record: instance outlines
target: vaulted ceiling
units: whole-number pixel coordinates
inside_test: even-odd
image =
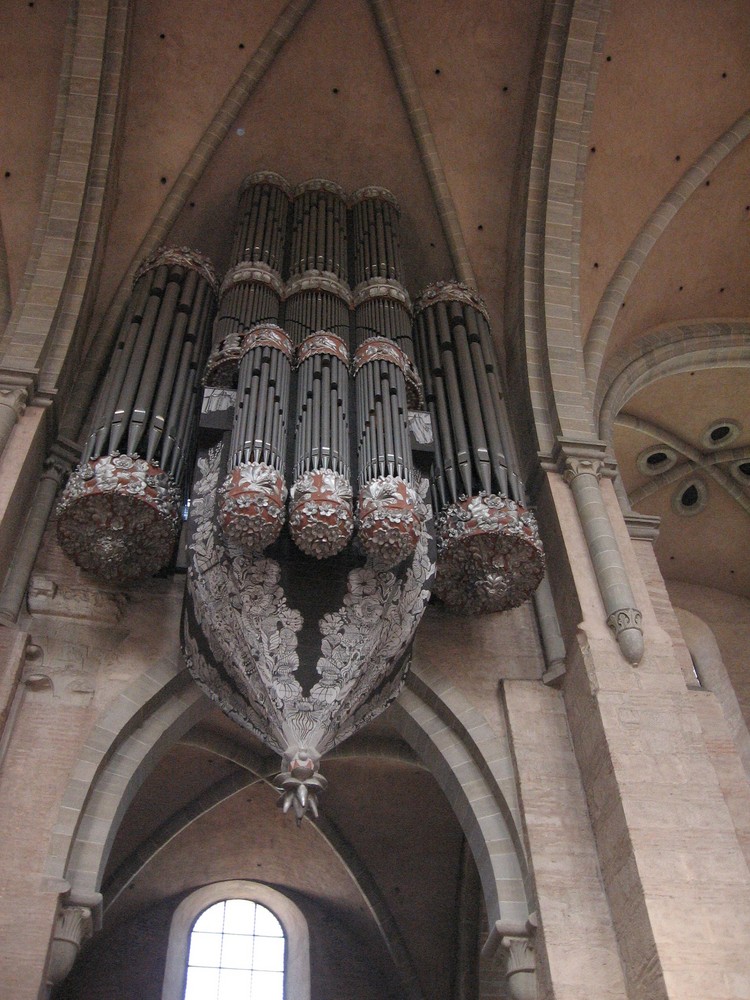
[[[141,256],[165,225],[168,241],[202,249],[221,271],[227,264],[238,186],[251,170],[271,168],[295,184],[315,175],[330,178],[350,191],[368,183],[389,187],[401,203],[406,282],[413,295],[431,280],[455,276],[473,281],[487,301],[498,344],[502,344],[511,229],[521,148],[533,132],[537,106],[537,66],[551,16],[569,14],[572,3],[537,0],[295,0],[242,0],[134,0],[107,227],[89,334],[100,337]],[[597,70],[580,206],[578,305],[580,338],[599,384],[591,384],[602,435],[612,443],[633,509],[663,519],[656,550],[665,578],[723,591],[750,597],[750,141],[750,19],[745,0],[614,0],[600,22],[604,36],[593,66],[580,62],[580,84]],[[33,246],[53,138],[69,8],[65,0],[6,0],[0,11],[0,289],[13,305]],[[168,816],[184,808],[218,770],[226,778],[232,770],[219,753],[179,746],[142,794],[141,807],[122,828],[110,870],[125,862]],[[429,778],[410,765],[381,766],[375,779],[393,782],[404,801]],[[429,967],[429,928],[414,928],[404,919],[421,972]],[[336,853],[317,852],[315,865],[329,866],[344,902],[351,888]],[[409,905],[396,891],[397,880],[382,872],[382,887],[394,912]],[[166,805],[164,797],[176,770],[194,775]],[[287,37],[272,60],[262,58],[273,26]],[[366,827],[346,828],[362,854],[371,852]],[[227,96],[244,79],[243,98],[234,104]],[[432,821],[450,825],[437,804]],[[420,879],[405,869],[397,874],[415,885]]]
[[[509,226],[519,148],[535,103],[532,66],[551,11],[541,0],[474,0],[470,3],[344,0],[297,3],[295,20],[282,0],[217,5],[211,0],[137,0],[133,5],[113,203],[91,325],[95,332],[165,213],[170,222],[167,240],[202,248],[221,269],[226,266],[238,187],[246,173],[262,168],[277,170],[295,184],[311,176],[328,176],[350,191],[371,182],[389,187],[401,202],[407,285],[414,294],[429,281],[456,275],[474,280],[489,306],[499,343],[502,336]],[[672,342],[685,360],[684,372],[654,357],[650,380],[623,394],[625,416],[648,418],[603,421],[638,511],[663,517],[658,551],[664,575],[750,596],[750,568],[740,555],[750,539],[745,458],[750,459],[750,370],[714,336],[710,375],[691,366],[691,339],[719,320],[725,337],[748,336],[750,235],[750,144],[745,140],[750,99],[750,20],[744,0],[664,3],[618,0],[604,18],[582,196],[579,285],[581,338],[602,366],[599,394],[656,339]],[[29,256],[46,176],[64,48],[67,5],[56,0],[19,0],[2,6],[0,111],[0,217],[7,261],[3,283],[14,300]],[[231,125],[198,170],[192,153],[210,134],[234,84],[247,69],[257,74],[230,115]],[[650,448],[678,439],[677,470],[640,472],[635,460]],[[706,508],[685,521],[677,499],[697,474],[705,486]],[[727,418],[739,426],[738,435],[703,448],[699,439],[708,426]],[[289,35],[269,65],[257,68],[272,27]],[[614,320],[601,321],[618,288],[625,288]]]

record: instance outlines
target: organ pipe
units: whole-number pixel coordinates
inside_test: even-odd
[[[292,344],[282,328],[271,324],[263,324],[251,329],[244,338],[238,373],[237,395],[229,451],[229,472],[220,490],[219,509],[224,534],[250,553],[260,551],[277,538],[285,519],[286,490],[284,472],[285,468],[291,375]]]
[[[354,360],[359,480],[357,526],[360,542],[374,562],[384,565],[394,565],[413,553],[426,513],[414,487],[414,473],[408,431],[408,405],[405,373],[409,366],[409,359],[395,344],[385,338],[371,338],[358,347]]]
[[[82,568],[111,580],[127,580],[158,571],[169,562],[175,545],[186,469],[192,449],[197,411],[199,376],[205,362],[215,305],[216,278],[207,259],[189,249],[160,249],[142,264],[135,276],[133,292],[106,377],[97,398],[91,430],[79,465],[69,479],[58,508],[58,534],[62,547]]]
[[[521,483],[507,459],[512,444],[486,308],[480,298],[464,285],[454,282],[441,282],[426,288],[415,307],[416,352],[434,432],[433,501],[437,514],[440,555],[435,591],[447,603],[472,611],[500,610],[520,604],[529,597],[542,578],[545,564],[534,518],[525,507]]]
[[[320,332],[306,339],[297,351],[297,418],[295,442],[295,480],[291,490],[289,523],[291,536],[301,550],[317,558],[331,557],[341,551],[349,541],[354,527],[352,500],[348,413],[349,379],[348,374],[349,358],[344,341],[330,333]]]

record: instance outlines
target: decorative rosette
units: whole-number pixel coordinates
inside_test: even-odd
[[[386,476],[372,479],[362,487],[359,494],[357,517],[357,530],[360,541],[365,551],[377,566],[386,567],[394,566],[412,554],[417,543],[426,514],[426,509],[413,487],[400,477]]]
[[[285,503],[287,493],[282,474],[265,463],[252,462],[240,465],[232,469],[220,489],[218,502],[220,521],[225,536],[238,544],[249,554],[261,551],[277,539],[285,520]]]
[[[308,472],[299,477],[292,487],[289,518],[290,533],[296,545],[306,554],[320,559],[335,556],[346,546],[352,535],[354,524],[352,509],[352,492],[348,479],[331,470],[318,469]]]
[[[57,534],[62,549],[82,569],[108,581],[124,583],[152,575],[165,567],[172,557],[180,520],[180,495],[171,478],[158,466],[136,456],[114,453],[79,465],[70,476],[57,508]]]
[[[436,519],[438,534],[438,565],[434,593],[451,607],[471,613],[502,611],[518,606],[528,599],[542,580],[545,564],[543,549],[535,519],[522,505],[504,496],[482,493],[476,496],[461,499],[441,512]]]

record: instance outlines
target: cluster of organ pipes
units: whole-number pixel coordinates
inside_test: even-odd
[[[355,531],[366,556],[379,566],[394,566],[413,551],[427,512],[419,493],[410,425],[430,423],[434,454],[427,498],[435,513],[439,556],[435,592],[449,604],[478,612],[512,607],[530,595],[544,573],[541,545],[513,466],[509,423],[485,306],[474,292],[455,282],[436,283],[423,292],[414,311],[402,278],[398,206],[391,192],[368,186],[349,197],[331,181],[311,180],[293,189],[277,173],[261,172],[249,176],[241,188],[229,269],[219,289],[207,261],[190,251],[161,250],[140,268],[114,356],[96,404],[89,441],[61,501],[57,526],[63,547],[83,567],[112,579],[130,579],[152,569],[153,559],[122,552],[154,547],[152,538],[160,537],[159,559],[168,563],[166,536],[176,530],[188,476],[202,388],[236,391],[225,478],[220,488],[219,507],[223,531],[252,554],[275,542],[286,522],[295,545],[309,557],[333,558],[349,544]],[[130,507],[140,512],[140,535],[132,535]]]

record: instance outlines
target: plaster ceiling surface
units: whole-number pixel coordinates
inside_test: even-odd
[[[5,0],[0,7],[0,220],[7,259],[11,295],[15,299],[30,251],[46,175],[57,99],[66,21],[69,5],[65,0]]]
[[[365,0],[316,0],[249,97],[186,202],[169,235],[169,242],[192,244],[210,255],[220,270],[226,268],[238,188],[245,175],[255,169],[275,169],[294,185],[312,176],[328,177],[350,191],[369,183],[391,188],[401,204],[406,285],[413,294],[432,281],[456,276],[429,184],[375,17]],[[486,298],[500,341],[507,228],[512,182],[529,71],[542,3],[476,1],[460,7],[445,0],[427,5],[406,0],[394,5],[396,20],[455,206],[480,291]],[[203,0],[180,5],[179,18],[168,0],[152,3],[135,2],[118,190],[92,324],[97,326],[123,276],[129,272],[139,245],[202,134],[283,4],[228,5],[227,18],[215,18],[215,5]]]
[[[708,0],[676,0],[666,3],[619,0],[611,5],[595,97],[584,188],[581,245],[581,320],[584,337],[590,326],[596,306],[627,248],[663,198],[707,148],[750,107],[750,23],[746,0],[726,0],[719,5]],[[727,199],[727,208],[750,202],[746,170],[731,177],[732,194],[727,195],[727,184],[718,185],[717,197]],[[708,235],[705,229],[694,229],[691,246],[680,245],[679,257],[686,259],[698,249],[700,261],[710,264],[710,253],[719,247],[696,247],[694,238]],[[665,283],[660,293],[669,294],[670,286]],[[721,218],[712,217],[712,225],[721,224]],[[643,332],[633,326],[631,337]]]
[[[653,248],[630,288],[624,305],[616,319],[608,345],[609,355],[632,342],[643,332],[670,322],[707,319],[739,319],[750,314],[750,283],[747,278],[750,255],[750,143],[744,142],[723,160],[709,178],[709,184],[701,185],[678,213]]]
[[[686,581],[750,597],[750,569],[746,556],[750,549],[750,491],[731,477],[730,464],[741,455],[750,460],[750,368],[720,368],[676,374],[653,382],[627,402],[623,414],[648,423],[651,433],[615,422],[613,442],[622,478],[637,512],[662,518],[656,552],[665,578]],[[695,466],[685,455],[679,454],[675,470],[651,476],[637,469],[637,457],[644,451],[654,449],[664,442],[673,443],[674,438],[700,453],[705,460],[712,463],[745,498],[745,507],[714,479],[706,467]],[[676,514],[671,503],[697,475],[707,490],[707,506],[697,514]],[[723,446],[709,447],[701,440],[708,428],[723,419],[736,423],[740,434]]]

